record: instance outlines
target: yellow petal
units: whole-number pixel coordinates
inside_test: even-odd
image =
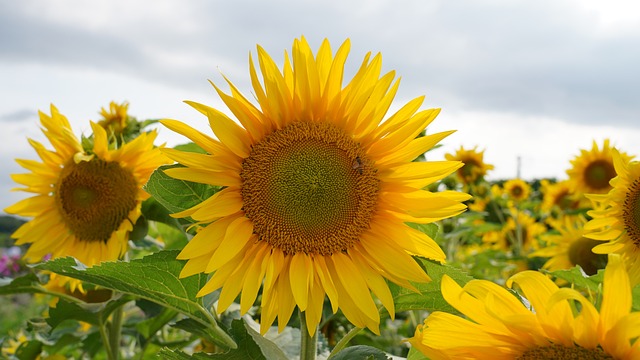
[[[632,299],[631,298],[631,287],[628,274],[620,255],[614,254],[608,255],[608,262],[605,271],[603,286],[603,298],[600,312],[601,320],[600,327],[601,333],[605,333],[614,326],[619,320],[630,312]]]
[[[313,270],[313,266],[308,256],[304,253],[296,253],[291,260],[290,279],[291,287],[294,299],[300,310],[305,311],[308,303],[309,289],[311,277],[311,273]]]
[[[213,255],[210,261],[211,264],[218,264],[218,266],[224,264],[238,254],[253,237],[253,227],[250,220],[243,216],[233,220],[226,230],[225,236],[220,245]]]
[[[179,121],[175,120],[168,119],[164,119],[160,121],[163,125],[172,130],[176,132],[185,136],[211,154],[216,154],[222,151],[224,151],[224,147],[216,140],[202,133]]]

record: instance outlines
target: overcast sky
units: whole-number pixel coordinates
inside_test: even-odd
[[[521,156],[521,174],[525,179],[548,177],[564,178],[570,161],[594,140],[601,144],[606,137],[627,153],[640,156],[640,4],[635,2],[611,0],[535,1],[494,0],[452,1],[426,0],[310,1],[290,0],[264,1],[158,0],[151,2],[120,0],[22,0],[18,1],[0,0],[0,143],[0,205],[2,209],[27,195],[8,191],[14,186],[8,174],[22,171],[13,158],[36,158],[26,139],[45,140],[38,127],[37,110],[49,111],[49,104],[53,103],[70,119],[77,133],[89,130],[88,120],[97,120],[99,110],[113,100],[130,102],[129,113],[139,118],[176,118],[206,132],[207,119],[181,101],[193,100],[224,109],[207,80],[222,84],[221,72],[230,78],[247,96],[251,93],[248,71],[248,57],[260,43],[280,64],[285,50],[290,51],[293,39],[304,35],[315,50],[324,38],[330,39],[334,50],[348,37],[353,47],[347,65],[352,73],[368,51],[383,53],[383,71],[395,70],[402,80],[395,105],[399,106],[418,95],[428,95],[424,106],[443,109],[428,131],[459,130],[442,142],[443,146],[429,155],[432,160],[441,160],[445,152],[453,152],[460,146],[486,148],[485,161],[496,166],[489,178],[515,178],[517,158]],[[187,141],[166,129],[160,127],[160,139],[172,146]]]

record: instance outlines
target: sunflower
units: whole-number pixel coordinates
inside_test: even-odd
[[[546,231],[545,225],[541,223],[524,211],[518,211],[512,208],[511,213],[516,215],[508,217],[500,230],[487,232],[483,236],[483,242],[493,244],[494,248],[507,251],[511,250],[518,254],[528,253],[539,248],[538,237]]]
[[[125,102],[121,104],[115,102],[111,102],[108,111],[103,107],[100,112],[102,119],[98,121],[98,125],[99,125],[106,129],[109,133],[120,134],[127,128],[128,124],[128,108],[129,104]]]
[[[575,157],[571,162],[572,168],[566,171],[572,184],[572,192],[579,194],[606,194],[611,188],[609,181],[616,176],[612,155],[612,148],[610,145],[609,139],[605,139],[601,150],[595,141],[593,141],[592,149],[589,151],[582,149],[580,155]],[[631,157],[625,153],[619,154],[625,162],[631,161]]]
[[[117,149],[109,149],[105,129],[94,123],[90,123],[94,133],[93,148],[89,151],[85,151],[73,133],[68,121],[52,104],[50,116],[39,112],[44,133],[54,148],[48,151],[41,143],[28,139],[42,161],[17,159],[18,164],[32,172],[25,174],[12,174],[13,180],[26,187],[16,189],[37,194],[4,209],[8,213],[34,218],[15,231],[12,235],[16,240],[16,245],[31,244],[25,255],[25,260],[33,262],[42,260],[46,256],[57,257],[72,256],[88,266],[105,261],[118,259],[127,249],[128,235],[141,214],[141,202],[150,196],[142,190],[142,185],[147,181],[153,170],[169,160],[152,144],[156,137],[156,132],[144,133],[134,140]],[[70,281],[71,291],[75,291],[78,281]],[[59,278],[61,283],[66,283],[69,279]]]
[[[418,111],[424,97],[415,98],[381,123],[391,104],[399,84],[393,71],[381,76],[381,55],[367,56],[349,84],[342,88],[344,65],[351,45],[347,39],[333,56],[328,40],[323,41],[315,57],[305,38],[294,40],[291,62],[286,52],[282,73],[268,54],[258,45],[259,70],[263,79],[262,84],[250,56],[250,77],[259,108],[250,103],[228,79],[231,95],[214,88],[241,126],[218,110],[198,103],[188,103],[207,116],[216,140],[178,121],[163,120],[165,126],[186,136],[206,150],[209,154],[197,154],[165,149],[166,154],[186,167],[166,170],[174,178],[226,187],[207,200],[174,216],[191,218],[204,226],[177,257],[188,260],[180,277],[201,273],[214,273],[197,295],[202,296],[221,288],[218,312],[225,311],[240,292],[241,313],[245,313],[253,304],[262,283],[261,332],[265,333],[277,317],[280,331],[286,325],[295,306],[305,313],[309,332],[313,334],[320,320],[325,294],[329,297],[334,313],[339,307],[350,322],[378,333],[380,317],[371,291],[393,316],[395,306],[384,278],[411,289],[410,281],[425,282],[431,280],[411,255],[417,255],[443,262],[446,255],[430,237],[408,226],[406,222],[427,223],[460,214],[469,195],[450,191],[434,193],[422,189],[427,185],[452,173],[463,165],[457,161],[411,162],[452,132],[448,131],[419,137],[420,132],[439,114],[437,109]]]
[[[606,264],[606,256],[592,252],[593,247],[598,245],[598,241],[584,237],[584,226],[587,221],[583,216],[571,216],[565,215],[561,220],[551,223],[556,232],[543,235],[539,238],[547,245],[529,256],[549,257],[550,259],[543,265],[543,269],[554,270],[569,269],[579,265],[587,275],[593,275]]]
[[[618,255],[610,255],[604,276],[602,303],[600,312],[577,290],[566,288],[561,289],[543,274],[535,271],[525,271],[512,276],[506,284],[510,287],[517,284],[530,305],[525,305],[507,289],[487,280],[472,280],[462,288],[445,274],[442,280],[442,293],[447,302],[469,318],[465,319],[449,313],[435,312],[426,318],[424,325],[419,326],[409,342],[431,359],[636,359],[640,358],[640,342],[633,341],[639,334],[640,312],[631,312],[632,296],[629,278]],[[572,312],[578,304],[580,312]]]
[[[600,195],[587,195],[596,205],[594,209],[587,213],[594,218],[585,225],[585,236],[592,239],[605,242],[595,247],[593,251],[600,254],[617,253],[622,255],[627,265],[631,280],[635,284],[640,284],[640,162],[627,160],[621,153],[613,149],[613,160],[617,175],[611,182],[613,187],[608,194]]]
[[[472,149],[466,150],[461,146],[456,152],[455,154],[445,154],[445,159],[452,161],[461,161],[465,165],[457,170],[456,174],[462,183],[467,185],[475,183],[482,179],[486,175],[488,171],[494,169],[493,165],[484,163],[484,151],[476,152],[477,146]]]
[[[521,179],[510,179],[505,182],[503,186],[505,192],[510,200],[517,201],[515,202],[526,200],[529,196],[531,192],[531,188],[529,184],[525,181]]]
[[[560,181],[556,183],[551,183],[545,179],[541,183],[541,188],[543,195],[543,197],[540,208],[543,213],[562,213],[568,210],[577,210],[580,206],[580,201],[576,199],[572,192],[570,181],[566,180]]]

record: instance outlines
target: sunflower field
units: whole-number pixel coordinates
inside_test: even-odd
[[[304,38],[296,39],[281,68],[261,46],[249,60],[250,90],[244,92],[231,81],[212,85],[225,110],[190,101],[185,102],[210,123],[206,134],[177,119],[140,120],[128,113],[128,103],[113,103],[99,112],[101,120],[89,122],[90,134],[76,134],[64,114],[54,106],[38,114],[48,145],[28,139],[38,158],[15,160],[25,171],[11,177],[28,196],[4,210],[15,217],[2,220],[9,237],[3,239],[0,257],[0,336],[2,356],[8,359],[302,359],[640,359],[640,193],[640,163],[607,140],[576,151],[563,179],[518,179],[488,180],[493,167],[476,144],[449,150],[444,159],[434,159],[431,152],[454,130],[434,133],[429,130],[440,109],[423,109],[424,95],[399,105],[393,101],[401,82],[394,71],[383,73],[381,54],[367,54],[352,79],[344,76],[350,45],[348,39],[334,52],[327,40],[314,52]],[[157,142],[157,131],[172,131],[184,137],[184,144],[171,148]]]

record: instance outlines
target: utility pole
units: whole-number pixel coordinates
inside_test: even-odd
[[[517,156],[517,178],[520,179],[521,177],[521,156]]]

